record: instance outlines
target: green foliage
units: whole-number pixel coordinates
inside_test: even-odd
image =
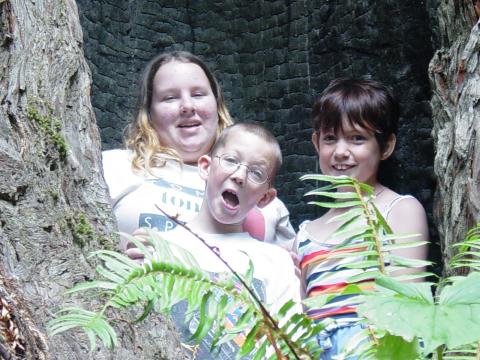
[[[355,269],[355,275],[346,280],[350,283],[340,295],[350,295],[340,305],[351,306],[360,306],[361,310],[381,293],[379,289],[362,290],[356,283],[387,281],[392,278],[391,273],[398,270],[429,266],[429,262],[403,258],[398,256],[392,255],[392,251],[425,245],[426,241],[395,242],[397,240],[416,236],[408,234],[394,234],[384,218],[374,204],[374,191],[372,187],[345,176],[335,177],[320,175],[307,175],[301,179],[319,181],[327,184],[306,194],[308,196],[321,196],[327,199],[323,201],[312,201],[313,204],[332,209],[346,208],[344,212],[332,218],[329,222],[338,222],[340,225],[329,237],[343,240],[334,249],[328,259],[337,258],[349,261],[341,267]],[[414,337],[407,341],[394,332],[390,333],[389,328],[379,326],[363,311],[361,315],[367,318],[368,335],[360,346],[351,350],[354,354],[349,353],[349,343],[344,350],[343,355],[360,355],[365,358],[388,359],[399,351],[406,354],[396,358],[414,359],[418,357],[418,343]],[[397,281],[422,278],[431,274],[418,271],[416,274],[396,276],[395,284],[405,285],[400,288],[407,293],[403,296],[410,296],[421,303],[428,304],[434,302],[428,283],[417,288]],[[306,299],[303,303],[312,308],[322,308],[337,295],[327,294]],[[397,315],[390,312],[379,312],[378,321],[382,320],[384,324],[401,326],[406,319],[391,320]],[[372,312],[377,311],[378,301],[369,308]],[[393,291],[389,290],[385,297],[389,302]],[[328,273],[320,275],[328,281]]]
[[[437,348],[444,345],[450,350],[480,340],[480,285],[480,273],[472,273],[468,277],[459,280],[444,288],[435,302],[428,283],[403,283],[392,278],[382,277],[377,279],[377,292],[367,295],[364,302],[358,309],[359,313],[368,319],[369,323],[393,335],[400,336],[409,342],[419,338],[423,341],[423,349],[426,354],[434,352]],[[470,329],[466,333],[465,329]]]
[[[404,276],[392,277],[389,270],[427,266],[427,262],[400,258],[390,255],[390,251],[406,247],[420,246],[426,242],[393,243],[393,240],[409,236],[394,234],[373,204],[373,189],[350,179],[314,175],[303,178],[329,182],[330,184],[314,191],[309,194],[326,196],[340,201],[315,203],[328,208],[339,207],[346,205],[354,207],[332,221],[339,219],[345,223],[331,236],[347,238],[336,249],[348,250],[335,257],[354,257],[363,256],[363,261],[357,261],[352,267],[363,271],[347,281],[352,282],[374,277],[376,286],[373,291],[362,291],[351,286],[347,287],[344,293],[358,293],[351,303],[359,303],[358,312],[365,320],[371,331],[371,339],[370,346],[358,348],[356,354],[366,358],[385,359],[421,359],[432,356],[438,359],[480,359],[479,343],[480,339],[480,248],[480,230],[479,226],[469,231],[465,240],[455,245],[460,252],[452,259],[450,266],[466,268],[472,273],[466,277],[455,277],[440,281],[435,298],[432,293],[432,283],[424,282],[420,283],[402,282],[414,278],[422,278],[429,274],[421,273],[413,276]],[[307,305],[323,306],[330,298],[326,297],[309,300]],[[326,195],[325,192],[343,187],[351,188],[355,191]],[[364,247],[352,253],[347,251],[355,247],[352,241],[360,239]],[[385,259],[390,260],[390,266],[382,267]]]
[[[46,116],[41,115],[35,107],[29,106],[27,109],[27,115],[30,120],[38,124],[40,128],[44,133],[50,139],[57,151],[58,155],[61,160],[65,160],[67,155],[68,150],[68,146],[66,141],[60,134],[61,128],[61,124],[59,120],[54,118],[50,115]]]
[[[222,280],[212,280],[209,274],[201,269],[191,254],[179,247],[163,239],[158,233],[150,232],[150,244],[154,249],[153,253],[135,238],[130,238],[145,255],[147,261],[142,265],[117,252],[102,250],[92,254],[104,263],[95,269],[103,279],[79,284],[68,292],[100,291],[106,300],[98,311],[87,311],[80,308],[70,307],[61,310],[48,326],[49,332],[54,335],[79,326],[90,339],[91,349],[95,348],[98,337],[106,347],[113,348],[117,340],[115,331],[107,312],[109,308],[121,309],[141,306],[143,309],[138,321],[145,319],[151,311],[170,312],[173,306],[183,300],[188,302],[187,318],[197,311],[200,315],[200,321],[192,339],[199,342],[210,332],[214,334],[213,347],[219,346],[240,333],[246,333],[246,339],[240,350],[239,357],[254,353],[257,360],[269,353],[269,358],[273,359],[282,354],[291,358],[313,359],[319,356],[320,350],[316,344],[316,335],[322,326],[312,324],[312,321],[302,314],[289,315],[293,302],[286,303],[275,316],[270,315],[249,288],[235,286],[237,280],[233,275],[222,276]],[[226,329],[224,320],[227,313],[233,309],[240,309],[241,313],[239,320],[232,328]],[[253,275],[252,267],[241,279],[241,283],[250,283]],[[215,293],[221,293],[220,298],[214,297]],[[276,353],[268,349],[274,346]]]
[[[457,248],[459,252],[451,259],[450,266],[454,268],[466,268],[472,271],[480,271],[480,224],[477,224],[477,226],[469,230],[467,234],[466,239],[462,242],[452,245]]]
[[[425,241],[395,242],[413,235],[394,234],[387,223],[373,203],[373,188],[348,177],[332,177],[320,175],[308,175],[301,179],[326,182],[328,184],[306,194],[328,199],[311,203],[328,208],[346,208],[344,212],[330,220],[342,223],[331,236],[344,239],[335,249],[333,257],[356,259],[347,266],[357,272],[348,280],[350,284],[342,294],[351,295],[343,304],[357,306],[367,328],[368,337],[357,348],[347,345],[347,351],[366,359],[475,359],[480,358],[480,275],[478,271],[480,262],[480,229],[478,225],[468,233],[465,241],[457,245],[459,252],[450,266],[466,268],[473,272],[468,276],[451,278],[439,281],[436,297],[432,295],[432,283],[414,283],[402,281],[427,277],[429,273],[393,277],[391,273],[396,270],[428,266],[429,262],[407,259],[391,255],[393,250],[424,245]],[[97,251],[92,255],[103,261],[96,269],[102,279],[77,285],[70,292],[94,291],[103,295],[103,306],[95,312],[71,307],[60,310],[57,318],[48,323],[50,333],[55,334],[78,327],[86,333],[94,350],[97,338],[110,348],[116,345],[117,339],[110,309],[141,308],[141,314],[137,321],[143,321],[153,311],[168,312],[180,301],[188,301],[187,318],[195,312],[200,312],[200,323],[192,338],[199,343],[209,332],[216,334],[212,350],[241,332],[247,335],[238,357],[254,353],[256,358],[281,359],[288,355],[290,359],[317,359],[321,351],[316,341],[316,335],[324,327],[325,323],[315,324],[301,313],[289,316],[292,303],[288,303],[275,315],[270,315],[249,287],[253,269],[242,275],[234,273],[215,281],[203,271],[188,252],[164,240],[156,233],[150,233],[150,242],[153,252],[135,238],[130,238],[144,254],[147,260],[143,266],[118,253],[111,251]],[[233,329],[225,329],[224,317],[233,307],[239,307],[243,313]],[[320,308],[329,302],[334,295],[325,295],[304,300],[306,306]],[[355,282],[375,281],[376,287],[372,290],[362,290]],[[244,287],[233,286],[240,281]],[[347,187],[349,191],[336,192]]]
[[[455,245],[461,250],[452,261],[454,266],[468,267],[473,271],[467,276],[447,279],[448,284],[438,289],[436,297],[432,296],[429,283],[403,283],[395,279],[386,277],[377,278],[377,292],[365,296],[363,304],[357,309],[361,315],[368,319],[368,323],[393,335],[401,337],[404,341],[413,345],[420,339],[424,345],[418,349],[418,356],[428,357],[430,354],[439,359],[478,359],[480,355],[479,347],[480,337],[480,275],[477,262],[471,260],[479,257],[478,246],[479,225],[468,232],[466,240]],[[394,347],[389,350],[394,352]]]
[[[376,360],[390,360],[394,359],[411,360],[417,360],[419,357],[420,345],[419,347],[418,341],[406,342],[402,337],[396,336],[386,333],[383,337],[379,338],[375,356]]]
[[[87,244],[96,239],[96,235],[95,231],[93,227],[88,220],[84,213],[78,213],[74,216],[70,217],[66,219],[67,224],[71,231],[73,238],[74,242],[81,247],[85,246]]]
[[[416,267],[424,267],[431,264],[427,261],[414,260],[391,255],[391,251],[400,249],[417,247],[428,243],[424,241],[415,241],[395,243],[395,240],[416,236],[411,234],[394,234],[386,221],[374,204],[374,189],[368,185],[346,176],[306,175],[300,180],[312,180],[324,182],[328,184],[307,193],[306,196],[321,196],[330,198],[334,201],[313,201],[309,203],[328,208],[352,208],[333,218],[328,222],[338,222],[342,224],[329,236],[333,238],[340,238],[345,240],[335,247],[335,254],[329,258],[347,258],[352,257],[359,258],[351,264],[344,266],[358,270],[358,275],[347,280],[352,283],[368,279],[374,279],[378,276],[387,274],[394,271]],[[431,274],[417,273],[413,275],[402,275],[399,279],[421,278]],[[352,191],[336,191],[343,188],[352,189]],[[384,265],[389,262],[388,268]]]
[[[371,186],[361,183],[354,179],[344,176],[337,177],[322,175],[307,175],[300,178],[304,180],[313,180],[323,182],[327,184],[306,194],[306,196],[320,196],[329,198],[334,201],[311,201],[310,203],[328,208],[344,208],[348,210],[332,218],[329,222],[339,222],[339,226],[329,237],[343,239],[335,248],[329,259],[336,258],[352,258],[352,262],[342,265],[345,268],[355,269],[357,274],[346,280],[352,284],[368,281],[372,282],[378,277],[388,275],[392,272],[402,269],[427,266],[431,262],[408,259],[391,255],[391,251],[425,245],[426,241],[415,241],[396,243],[395,240],[415,236],[408,234],[394,234],[384,218],[374,204],[374,190]],[[305,304],[310,307],[320,308],[326,304],[332,299],[334,295],[323,295],[305,300]],[[360,295],[366,293],[355,285],[349,285],[341,295]],[[402,280],[423,277],[430,274],[420,272],[413,275],[404,275],[397,277]],[[352,296],[343,304],[355,306],[361,299],[357,296]],[[345,188],[350,191],[336,191]],[[325,278],[329,276],[328,273],[321,276]],[[389,262],[389,266],[384,265]]]

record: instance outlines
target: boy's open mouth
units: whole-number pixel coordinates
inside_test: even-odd
[[[222,196],[225,202],[228,206],[235,207],[239,205],[239,200],[236,194],[233,192],[229,190],[227,190],[222,193]]]

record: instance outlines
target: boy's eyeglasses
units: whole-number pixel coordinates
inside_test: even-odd
[[[254,183],[260,185],[265,183],[269,180],[268,173],[268,169],[258,165],[252,165],[250,166],[240,162],[240,161],[236,156],[229,154],[225,154],[221,155],[213,156],[219,159],[219,163],[222,168],[229,173],[233,173],[238,170],[241,166],[245,166],[247,173],[247,178]]]

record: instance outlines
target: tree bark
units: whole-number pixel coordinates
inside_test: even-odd
[[[436,145],[435,172],[438,180],[434,214],[439,231],[446,274],[451,274],[452,270],[447,266],[455,251],[451,245],[464,239],[467,230],[478,223],[480,219],[480,90],[480,24],[478,20],[480,9],[480,1],[464,0],[453,1],[441,1],[438,9],[440,49],[436,52],[429,66],[429,74],[433,92],[431,103],[434,124],[433,135]]]
[[[168,320],[157,317],[140,326],[125,327],[119,334],[119,347],[113,353],[101,347],[90,355],[86,338],[75,331],[50,338],[45,334],[45,325],[59,307],[65,305],[64,291],[74,283],[94,277],[93,265],[86,255],[93,249],[112,247],[116,244],[115,227],[101,170],[100,140],[90,101],[91,77],[82,52],[82,36],[75,0],[0,0],[0,165],[0,358],[57,359],[182,359],[182,355],[177,337]]]

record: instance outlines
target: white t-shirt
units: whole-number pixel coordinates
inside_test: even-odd
[[[102,152],[104,176],[109,189],[113,212],[117,220],[119,231],[130,234],[140,227],[155,228],[162,232],[171,230],[177,225],[163,214],[159,208],[171,216],[176,216],[180,221],[187,222],[197,214],[203,200],[205,184],[199,174],[196,166],[182,165],[174,161],[168,161],[164,167],[156,169],[157,178],[150,175],[141,175],[133,172],[131,163],[132,151],[116,149]],[[249,232],[257,239],[272,243],[281,244],[291,247],[295,237],[295,233],[289,221],[289,213],[282,201],[277,198],[268,205],[262,209],[256,208],[250,212],[247,220]]]
[[[214,234],[198,233],[209,245],[217,248],[220,255],[235,271],[244,275],[249,267],[249,258],[253,264],[253,287],[256,293],[273,314],[288,301],[292,299],[297,303],[292,312],[303,312],[300,303],[299,280],[295,273],[294,264],[288,252],[280,247],[254,239],[248,233]],[[163,235],[165,239],[187,250],[199,264],[200,268],[214,274],[230,272],[223,262],[218,259],[200,240],[182,227],[177,227],[176,229]],[[211,337],[207,336],[196,353],[196,359],[234,359],[242,340],[240,334],[237,338],[223,346],[218,354],[211,355],[208,350],[211,342]],[[181,306],[173,312],[174,319],[181,334],[186,339],[195,331],[198,317],[194,316],[191,322],[184,324],[184,317],[185,306]],[[238,316],[235,310],[226,316],[227,321]]]

